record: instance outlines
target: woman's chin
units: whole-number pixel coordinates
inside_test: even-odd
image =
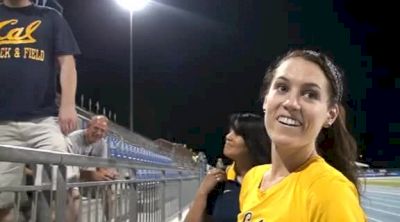
[[[299,141],[300,142],[296,137],[289,135],[279,135],[281,136],[272,137],[271,140],[273,144],[278,147],[290,147],[299,145]]]

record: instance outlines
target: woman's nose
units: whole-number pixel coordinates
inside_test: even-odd
[[[298,97],[295,95],[289,95],[286,99],[283,104],[284,108],[290,111],[299,110],[300,110],[300,105],[298,101]]]
[[[231,135],[232,133],[231,132],[225,135],[225,140],[230,140],[231,139]]]

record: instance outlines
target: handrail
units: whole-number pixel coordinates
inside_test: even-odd
[[[184,171],[185,169],[181,167],[164,165],[152,163],[145,163],[133,160],[113,159],[108,159],[96,157],[86,156],[74,154],[43,150],[33,149],[18,146],[6,145],[0,145],[0,161],[24,163],[41,164],[67,165],[85,167],[99,167],[122,168],[134,168],[145,169],[162,170],[166,170],[170,169],[180,171]]]

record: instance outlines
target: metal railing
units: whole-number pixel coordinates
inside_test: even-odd
[[[16,220],[22,217],[21,211],[28,209],[28,216],[32,222],[37,221],[43,222],[50,221],[127,221],[134,222],[138,221],[153,222],[169,221],[176,217],[181,218],[184,208],[189,205],[201,180],[202,168],[185,168],[174,166],[159,165],[154,163],[144,163],[133,160],[107,159],[56,152],[37,150],[14,146],[0,145],[0,161],[7,162],[15,162],[25,164],[42,164],[45,169],[52,169],[46,171],[50,180],[39,185],[24,185],[12,187],[0,187],[0,192],[11,192],[15,194],[14,209]],[[69,182],[66,177],[66,171],[69,166],[84,167],[98,167],[113,168],[118,170],[120,177],[113,181],[93,182]],[[29,200],[23,200],[27,192],[31,194]],[[72,193],[77,190],[77,195]]]

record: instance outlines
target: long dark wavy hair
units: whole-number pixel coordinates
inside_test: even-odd
[[[330,128],[322,128],[319,134],[316,142],[317,152],[332,166],[338,170],[356,186],[357,190],[359,190],[359,185],[357,177],[357,168],[355,163],[357,156],[357,145],[355,140],[349,132],[346,126],[346,114],[343,104],[342,106],[343,88],[343,81],[344,73],[338,66],[333,63],[333,60],[326,55],[322,53],[310,50],[292,50],[283,56],[277,59],[267,70],[261,89],[261,95],[262,101],[268,92],[276,70],[283,62],[291,58],[298,57],[315,64],[319,66],[328,80],[330,88],[329,93],[330,98],[328,104],[330,107],[337,104],[339,108],[339,115]]]
[[[233,130],[236,134],[241,136],[244,140],[245,144],[248,149],[250,156],[252,166],[270,163],[271,161],[271,156],[270,152],[271,148],[271,144],[265,128],[263,118],[257,114],[249,113],[234,113],[229,118],[229,128]]]

